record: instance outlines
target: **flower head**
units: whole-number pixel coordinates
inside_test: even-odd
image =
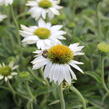
[[[7,16],[6,15],[0,14],[0,22],[4,20]]]
[[[60,14],[58,10],[59,10],[63,7],[59,6],[58,5],[58,1],[52,0],[32,0],[34,1],[29,1],[27,4],[27,6],[30,6],[32,8],[28,11],[31,13],[32,17],[36,19],[36,20],[40,18],[41,16],[44,20],[48,14],[49,19],[50,18],[53,18],[55,14],[56,15],[59,15]]]
[[[51,46],[62,43],[58,40],[61,39],[66,39],[62,36],[67,33],[65,32],[61,30],[59,30],[63,27],[60,25],[56,25],[52,26],[51,23],[45,23],[41,18],[38,23],[38,26],[35,26],[27,27],[23,25],[21,25],[22,30],[20,30],[20,34],[25,38],[22,40],[23,44],[36,44],[39,50],[40,49],[47,49]]]
[[[10,5],[13,3],[13,0],[0,0],[0,5],[7,5],[5,6]]]
[[[102,42],[97,45],[97,46],[99,50],[106,53],[109,52],[109,43],[103,42]]]
[[[54,82],[59,84],[65,80],[66,81],[70,84],[71,84],[71,79],[72,77],[75,81],[77,79],[75,74],[71,68],[72,67],[77,70],[81,72],[82,73],[83,73],[82,68],[81,70],[79,66],[77,65],[82,64],[84,63],[80,62],[74,60],[75,56],[79,55],[83,55],[84,53],[81,52],[81,51],[83,47],[84,46],[79,46],[79,43],[74,43],[76,44],[72,44],[68,47],[64,45],[56,45],[48,49],[43,51],[44,50],[40,51],[36,51],[35,53],[37,53],[36,57],[32,62],[33,66],[33,70],[34,69],[44,68],[44,76],[45,78],[49,78],[51,80],[49,81],[54,81]]]
[[[0,65],[0,80],[4,79],[6,82],[8,79],[12,79],[13,75],[14,76],[18,74],[12,70],[14,70],[19,66],[14,66],[14,63],[12,62],[8,65],[3,64],[5,63],[1,64]]]

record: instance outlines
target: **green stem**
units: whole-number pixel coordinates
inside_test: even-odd
[[[32,75],[36,80],[37,81],[41,82],[41,84],[43,80],[40,78],[29,68],[28,70],[29,70]]]
[[[81,93],[78,91],[80,90],[78,90],[73,86],[69,88],[71,89],[69,90],[71,90],[77,94],[80,98],[83,103],[83,109],[88,109],[86,107],[86,103],[85,99]]]
[[[103,36],[101,24],[101,21],[99,13],[99,7],[100,3],[98,3],[96,7],[96,11],[97,23],[97,27],[99,39],[100,38],[104,37]]]
[[[19,26],[16,18],[14,12],[13,6],[11,4],[10,7],[13,20],[16,26],[17,32],[17,36],[16,34],[19,45],[21,45],[20,37],[19,30]]]
[[[27,106],[28,108],[26,109],[33,109],[33,106],[35,99],[34,95],[33,95],[29,86],[28,81],[26,83],[27,90],[31,98],[30,98]]]
[[[31,101],[30,100],[27,104],[27,109],[33,109],[33,105]]]
[[[65,102],[63,93],[62,84],[60,84],[59,89],[59,93],[61,106],[61,109],[65,109]]]
[[[9,79],[7,82],[10,89],[15,96],[16,93],[11,84],[10,83]]]
[[[105,82],[104,75],[104,60],[106,59],[101,57],[101,68],[102,72],[101,76],[102,84],[106,92],[109,94],[109,90]]]
[[[26,82],[26,86],[29,94],[31,97],[33,101],[34,97],[29,86],[28,82]]]
[[[29,97],[26,96],[21,93],[18,93],[16,92],[17,95],[20,96],[25,99],[29,100]]]

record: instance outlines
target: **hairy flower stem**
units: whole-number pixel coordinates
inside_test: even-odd
[[[9,80],[7,81],[8,85],[8,86],[14,95],[16,94],[16,93],[12,86],[11,85]]]
[[[63,93],[62,84],[60,84],[59,89],[59,93],[61,106],[61,109],[65,109],[65,102]]]
[[[29,107],[26,109],[33,109],[33,106],[35,99],[34,95],[33,95],[29,86],[28,80],[26,83],[26,87],[29,94],[31,98],[29,99],[27,107]]]
[[[10,8],[13,20],[16,26],[17,31],[17,35],[15,36],[17,36],[17,40],[20,46],[21,44],[21,43],[19,31],[19,26],[16,18],[14,12],[13,6],[11,5],[10,4]]]
[[[86,101],[82,94],[78,91],[80,90],[78,90],[73,86],[69,88],[71,89],[69,90],[71,90],[78,95],[83,103],[83,109],[87,109],[86,106]]]
[[[100,38],[104,37],[103,36],[101,24],[101,21],[99,13],[99,7],[100,3],[98,3],[96,7],[96,13],[97,25],[97,29],[98,33],[97,31],[99,38]]]
[[[101,57],[101,69],[102,73],[101,76],[102,84],[106,92],[109,94],[109,90],[105,82],[104,75],[104,60],[106,59]]]

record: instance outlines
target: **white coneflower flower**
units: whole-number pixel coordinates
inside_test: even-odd
[[[52,47],[47,50],[43,51],[38,51],[34,52],[37,53],[36,58],[32,61],[33,67],[33,69],[38,69],[42,67],[43,69],[44,67],[44,76],[45,78],[49,78],[51,80],[49,81],[54,81],[54,82],[59,84],[64,80],[68,82],[70,85],[71,83],[71,78],[75,80],[77,79],[75,74],[71,68],[71,67],[81,72],[82,74],[83,72],[83,70],[77,65],[82,64],[84,63],[76,61],[75,62],[74,57],[77,55],[81,55],[85,54],[81,52],[81,51],[83,47],[84,46],[79,46],[79,43],[74,43],[76,44],[72,44],[68,47],[64,45],[56,45]]]
[[[7,16],[6,15],[0,14],[0,22],[4,20]]]
[[[0,5],[7,5],[5,6],[10,5],[13,3],[13,0],[0,0]]]
[[[56,15],[59,15],[60,14],[59,11],[62,7],[58,5],[58,1],[52,0],[34,0],[32,1],[28,1],[27,6],[30,6],[31,8],[29,11],[30,14],[31,12],[31,16],[37,20],[37,18],[38,20],[41,16],[44,20],[47,16],[47,14],[49,18],[53,18],[55,14]]]
[[[9,65],[5,65],[4,63],[2,64],[0,64],[0,80],[4,79],[7,83],[7,80],[12,79],[13,76],[18,75],[16,74],[18,73],[13,71],[19,66],[15,65],[14,64],[12,61]]]
[[[22,40],[23,44],[36,44],[39,50],[40,49],[45,49],[50,48],[48,47],[58,44],[62,43],[57,39],[66,39],[62,36],[67,33],[59,29],[63,28],[62,27],[62,25],[56,25],[52,26],[51,23],[46,23],[41,19],[40,21],[39,19],[38,26],[33,26],[27,27],[23,25],[21,25],[21,29],[23,30],[20,30],[20,34],[25,38]]]

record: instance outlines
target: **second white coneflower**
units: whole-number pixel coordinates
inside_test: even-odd
[[[64,45],[56,45],[44,51],[38,51],[34,52],[39,54],[36,55],[36,57],[32,62],[33,66],[33,70],[34,69],[44,68],[44,76],[45,78],[49,78],[51,80],[49,81],[54,81],[54,82],[59,84],[62,83],[63,80],[67,81],[70,85],[71,83],[71,79],[72,77],[75,81],[77,79],[75,74],[71,68],[72,67],[77,70],[81,72],[82,73],[83,73],[82,68],[81,70],[79,66],[77,65],[82,64],[84,63],[76,61],[75,62],[74,57],[78,55],[82,55],[85,54],[81,52],[81,51],[83,47],[84,46],[79,46],[79,44],[78,43],[72,44],[68,47]]]
[[[27,6],[30,6],[32,8],[28,11],[31,13],[32,17],[36,19],[36,20],[40,18],[41,18],[45,19],[47,16],[47,14],[49,18],[53,18],[55,14],[56,15],[59,15],[60,14],[59,11],[62,7],[58,5],[58,1],[52,0],[35,0],[31,1],[28,1]]]
[[[41,18],[38,23],[38,26],[35,26],[27,27],[23,25],[21,25],[21,29],[23,30],[20,30],[20,34],[25,38],[22,40],[23,44],[36,44],[39,50],[40,49],[45,49],[49,48],[49,47],[54,45],[62,43],[58,40],[61,39],[59,40],[66,39],[62,36],[67,33],[59,29],[63,28],[62,27],[62,25],[56,25],[52,26],[51,23],[48,23],[44,22]]]

